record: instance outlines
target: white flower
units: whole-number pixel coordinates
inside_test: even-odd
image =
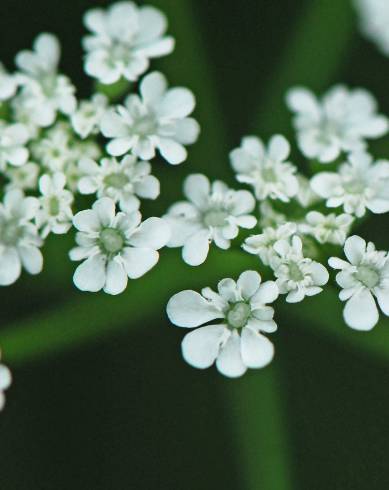
[[[31,190],[36,189],[38,180],[39,172],[39,167],[36,163],[28,162],[21,166],[17,167],[7,167],[4,173],[10,182],[6,185],[5,189],[9,190],[17,188],[23,190]]]
[[[314,191],[321,197],[325,199],[327,207],[336,207],[343,206],[345,213],[354,214],[358,217],[362,217],[366,213],[366,208],[372,212],[379,214],[389,212],[389,161],[384,160],[380,160],[374,163],[371,156],[365,153],[350,154],[348,162],[342,164],[339,168],[338,172],[321,172],[315,175],[311,181],[311,185]]]
[[[286,240],[296,233],[297,229],[297,225],[291,222],[287,222],[277,227],[266,227],[261,234],[254,235],[247,238],[242,246],[243,249],[247,252],[258,256],[264,265],[270,265],[271,259],[277,255],[273,245],[279,240],[283,239]]]
[[[140,95],[130,95],[125,101],[125,105],[105,113],[101,123],[101,130],[104,136],[114,139],[106,145],[108,153],[114,156],[122,156],[130,151],[143,160],[151,160],[155,155],[156,148],[164,158],[171,164],[178,164],[184,161],[188,155],[184,146],[196,142],[199,132],[199,124],[193,119],[188,117],[192,112],[195,106],[195,99],[191,91],[185,88],[177,87],[167,90],[167,81],[161,73],[153,72],[145,77],[140,84]]]
[[[40,207],[37,212],[35,220],[38,228],[41,229],[41,234],[44,239],[50,232],[56,234],[64,234],[70,229],[73,215],[71,207],[73,200],[73,195],[69,190],[65,189],[66,182],[66,178],[63,173],[57,172],[51,176],[46,174],[41,176],[39,180],[39,189],[41,196],[39,197]]]
[[[66,166],[69,162],[74,160],[74,151],[72,147],[71,135],[69,131],[69,127],[65,124],[57,124],[46,132],[44,136],[34,142],[31,146],[31,150],[33,158],[45,167],[51,172],[64,172]]]
[[[5,402],[5,396],[4,392],[8,389],[12,382],[12,376],[10,371],[4,364],[0,363],[0,411],[4,408]],[[0,359],[1,357],[1,351],[0,353]]]
[[[29,139],[29,133],[24,125],[16,123],[7,125],[4,121],[0,121],[0,170],[5,170],[7,163],[16,166],[20,166],[26,163],[29,155],[28,149],[25,146]]]
[[[281,239],[274,244],[274,249],[277,255],[272,257],[270,264],[277,278],[276,282],[281,294],[287,294],[286,301],[292,303],[302,301],[305,296],[314,296],[322,291],[321,287],[328,282],[329,276],[327,269],[321,264],[303,256],[301,238],[295,235],[289,240]]]
[[[83,194],[92,194],[97,193],[97,197],[109,197],[119,204],[121,210],[128,213],[138,209],[140,206],[140,202],[139,198],[154,199],[158,197],[160,190],[160,185],[158,179],[150,174],[151,170],[151,165],[149,162],[139,161],[133,155],[127,155],[120,162],[115,158],[103,158],[99,164],[90,159],[82,159],[79,163],[80,172],[82,176],[78,183],[79,191]]]
[[[207,177],[201,174],[194,174],[187,177],[184,182],[184,193],[188,200],[179,202],[171,206],[164,218],[170,223],[172,230],[172,236],[168,247],[183,247],[182,254],[183,260],[187,263],[194,266],[202,264],[207,258],[210,243],[214,242],[219,248],[226,249],[230,248],[231,240],[237,237],[240,227],[251,229],[256,225],[256,218],[250,214],[255,206],[255,200],[250,192],[243,190],[236,191],[229,189],[222,181],[216,181],[211,185]]]
[[[108,100],[105,95],[97,93],[89,100],[82,100],[76,112],[71,117],[71,123],[75,132],[83,139],[87,138],[89,135],[98,133],[101,120],[108,107]]]
[[[2,63],[0,63],[0,102],[7,100],[14,96],[17,90],[18,85],[18,81],[16,76],[9,74],[5,69]]]
[[[35,122],[38,126],[45,127],[50,126],[54,121],[58,111],[66,115],[72,114],[76,108],[76,100],[74,95],[75,89],[68,78],[57,73],[60,56],[60,47],[58,39],[53,34],[42,33],[35,40],[33,46],[33,51],[26,50],[19,53],[16,57],[16,63],[25,75],[18,77],[23,86],[23,96],[32,109]]]
[[[105,197],[96,201],[90,209],[79,212],[73,217],[73,224],[79,231],[76,236],[77,246],[70,251],[71,260],[79,261],[83,260],[82,264],[78,266],[73,277],[74,283],[80,290],[96,292],[102,289],[107,293],[116,295],[124,291],[127,285],[128,278],[133,279],[139,278],[155,266],[159,258],[158,250],[166,245],[170,237],[170,228],[164,220],[152,217],[141,223],[141,216],[138,211],[128,214],[121,212],[115,213],[115,202],[109,198]]]
[[[339,296],[342,301],[347,301],[343,312],[345,321],[351,328],[358,330],[371,330],[379,320],[379,313],[374,298],[375,297],[381,310],[385,315],[389,315],[389,261],[387,252],[376,250],[374,244],[370,242],[366,244],[365,240],[355,234],[347,239],[344,246],[344,252],[349,262],[333,257],[329,259],[329,266],[340,270],[336,277],[336,281],[342,289]]]
[[[296,169],[291,163],[286,161],[290,153],[290,146],[287,140],[281,135],[276,135],[271,138],[267,148],[259,138],[253,136],[242,138],[241,147],[234,149],[230,154],[231,163],[233,168],[237,174],[237,180],[242,183],[250,184],[253,188],[256,196],[258,200],[273,199],[278,199],[284,202],[288,202],[290,198],[296,195],[298,191],[298,181],[295,175]]]
[[[305,156],[312,159],[317,159],[323,163],[334,161],[342,151],[348,152],[360,150],[365,147],[365,139],[380,137],[387,133],[389,127],[387,118],[377,113],[377,105],[374,97],[365,90],[361,89],[350,90],[343,86],[335,86],[323,96],[321,100],[317,99],[312,92],[304,88],[293,88],[287,92],[287,102],[289,109],[295,113],[294,124],[297,132],[299,147]]]
[[[389,33],[387,27],[389,23],[389,5],[387,0],[353,0],[359,12],[360,16],[361,27],[368,38],[375,42],[378,47],[385,55],[389,56]]]
[[[38,247],[42,246],[42,241],[38,234],[36,226],[31,221],[35,217],[39,204],[38,200],[33,197],[24,197],[22,190],[17,189],[6,192],[3,201],[0,205],[0,285],[4,286],[12,284],[18,279],[21,273],[22,266],[31,274],[37,274],[41,272],[43,264],[43,260],[42,255]]]
[[[337,215],[333,213],[326,215],[316,211],[310,211],[306,216],[304,222],[299,225],[299,231],[304,234],[311,234],[320,244],[329,243],[339,245],[343,245],[348,235],[351,226],[353,222],[353,217],[348,214],[344,214]]]
[[[220,373],[232,378],[242,376],[248,368],[262,368],[271,362],[274,354],[274,346],[261,332],[270,333],[276,331],[277,326],[273,319],[274,311],[268,304],[274,302],[278,296],[278,289],[274,281],[268,281],[261,284],[261,277],[256,271],[247,271],[242,273],[237,281],[228,278],[218,282],[218,293],[209,288],[204,288],[201,295],[194,291],[188,290],[178,293],[171,298],[167,306],[167,313],[171,322],[180,327],[193,328],[212,321],[212,323],[190,332],[184,338],[182,344],[182,351],[184,359],[191,365],[200,369],[209,368],[216,360],[216,366]],[[218,318],[221,323],[213,323]]]
[[[140,75],[148,69],[150,58],[165,56],[174,50],[174,39],[169,36],[164,36],[167,26],[166,18],[162,12],[150,6],[137,7],[132,1],[115,3],[105,11],[101,9],[92,9],[85,14],[84,21],[85,25],[93,34],[84,38],[83,45],[87,53],[85,61],[85,70],[87,74],[98,79],[105,84],[113,84],[123,77],[131,81],[136,81]]]

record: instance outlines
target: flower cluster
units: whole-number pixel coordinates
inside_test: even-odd
[[[156,159],[177,166],[188,158],[188,147],[198,139],[201,127],[192,116],[196,104],[194,94],[185,87],[169,87],[166,77],[158,71],[147,72],[152,58],[169,54],[174,49],[174,40],[166,34],[167,22],[162,11],[125,0],[106,8],[87,11],[83,22],[90,32],[83,40],[86,74],[96,79],[96,92],[88,99],[78,100],[71,80],[59,71],[61,46],[55,35],[44,33],[37,37],[32,48],[16,55],[17,72],[10,73],[0,64],[0,174],[5,184],[0,205],[0,286],[12,285],[24,270],[37,275],[43,268],[42,248],[48,236],[74,233],[76,246],[69,251],[70,260],[79,262],[72,279],[79,290],[117,295],[125,290],[129,281],[143,276],[157,264],[162,247],[181,248],[183,262],[193,268],[206,262],[211,248],[234,249],[251,255],[254,270],[243,271],[237,280],[226,278],[217,283],[217,292],[206,286],[200,293],[190,290],[180,291],[169,300],[166,311],[172,323],[185,328],[201,327],[186,334],[181,345],[185,361],[201,370],[214,364],[226,377],[239,377],[249,368],[262,368],[272,360],[275,348],[266,335],[276,331],[273,302],[298,303],[322,292],[331,279],[326,265],[338,270],[335,281],[341,288],[345,323],[356,330],[370,330],[379,320],[379,311],[389,316],[389,252],[378,250],[352,231],[368,213],[381,214],[389,212],[389,160],[375,159],[369,152],[368,141],[389,133],[389,119],[380,113],[375,98],[365,90],[337,85],[319,98],[304,86],[288,90],[285,103],[292,112],[297,144],[278,133],[265,142],[255,135],[243,137],[239,146],[230,152],[229,158],[239,189],[218,180],[211,182],[204,174],[192,173],[185,178],[183,186],[184,200],[172,204],[162,217],[142,217],[142,199],[156,200],[162,188],[152,169]],[[0,364],[0,409],[12,377],[7,368]],[[339,258],[343,246],[347,261]],[[304,173],[300,170],[300,160],[305,160]],[[365,5],[379,2],[359,0]]]

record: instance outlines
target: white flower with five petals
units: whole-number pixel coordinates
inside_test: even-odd
[[[311,234],[320,244],[329,243],[339,245],[343,245],[348,235],[349,231],[354,219],[351,215],[343,213],[339,215],[332,213],[325,215],[317,211],[309,211],[306,216],[304,222],[299,225],[299,231],[304,234]]]
[[[158,250],[166,245],[170,237],[170,228],[164,220],[152,217],[141,223],[141,216],[138,211],[128,214],[121,212],[116,213],[114,200],[104,197],[95,202],[91,209],[78,212],[73,219],[73,223],[78,231],[76,238],[77,246],[70,251],[70,259],[76,261],[84,261],[77,268],[73,276],[74,283],[80,290],[85,291],[96,292],[102,289],[109,294],[115,295],[124,291],[127,285],[128,278],[133,279],[139,278],[155,266],[159,259]]]
[[[199,124],[192,118],[188,117],[192,112],[195,106],[195,98],[190,90],[180,87],[167,89],[167,82],[164,76],[158,72],[153,72],[145,77],[140,84],[140,95],[129,95],[123,105],[106,112],[101,121],[101,130],[104,136],[113,139],[107,145],[107,152],[114,156],[121,156],[131,151],[135,155],[144,160],[149,160],[153,158],[157,149],[163,158],[172,164],[182,163],[187,157],[187,152],[184,146],[194,143],[197,139],[199,132]]]
[[[211,185],[207,177],[201,174],[192,174],[184,180],[184,193],[188,200],[179,202],[171,206],[164,218],[170,223],[172,230],[172,237],[168,244],[169,247],[183,247],[182,254],[183,260],[193,266],[201,265],[207,258],[210,245],[213,241],[218,248],[229,249],[232,239],[236,238],[239,232],[239,227],[250,229],[254,227],[257,221],[255,217],[250,214],[255,208],[255,200],[251,193],[245,190],[234,191],[221,181],[216,181]]]
[[[348,162],[342,164],[337,172],[321,172],[315,175],[311,180],[311,185],[315,193],[326,200],[327,207],[336,207],[343,206],[344,211],[349,214],[354,214],[358,217],[362,217],[365,213],[367,209],[374,213],[381,214],[389,211],[389,161],[385,160],[380,160],[374,163],[371,156],[366,152],[350,154]]]
[[[167,313],[171,322],[180,327],[193,328],[212,322],[189,333],[184,337],[182,344],[182,351],[184,359],[192,366],[201,369],[209,368],[216,360],[216,366],[220,373],[232,378],[238,377],[244,374],[248,368],[262,368],[272,361],[274,353],[274,345],[262,334],[276,332],[277,326],[273,319],[274,311],[268,304],[274,302],[278,296],[278,288],[272,280],[262,283],[260,275],[254,271],[246,271],[241,274],[237,281],[228,278],[218,282],[218,293],[209,288],[204,288],[200,294],[192,290],[181,291],[171,298],[167,306]],[[213,323],[214,320],[220,320],[220,323]]]
[[[0,363],[0,411],[4,408],[5,404],[5,390],[7,390],[10,386],[12,382],[12,376],[10,371],[4,364]],[[1,350],[0,352],[0,360],[1,358]]]
[[[276,135],[271,138],[267,149],[259,138],[253,136],[243,138],[241,147],[234,149],[230,154],[231,163],[233,168],[237,174],[236,178],[239,182],[248,184],[253,187],[256,198],[261,201],[268,198],[273,199],[278,199],[284,202],[288,202],[291,198],[297,194],[299,186],[297,178],[295,174],[297,169],[291,163],[286,161],[289,156],[290,150],[290,146],[287,140],[281,135]]]
[[[42,241],[38,234],[37,227],[31,222],[35,217],[39,204],[38,198],[30,197],[25,197],[22,191],[18,189],[14,189],[7,192],[4,197],[3,201],[0,205],[0,285],[5,286],[14,283],[19,277],[21,273],[22,267],[31,274],[37,274],[41,272],[43,264],[43,259],[39,248],[42,244]]]
[[[143,6],[139,7],[132,2],[124,1],[113,5],[106,10],[100,9],[92,9],[85,14],[84,21],[86,27],[93,33],[84,38],[83,45],[87,52],[85,63],[85,70],[87,74],[98,79],[105,84],[112,84],[123,78],[132,81],[136,81],[140,75],[149,68],[149,58],[160,57],[168,54],[174,50],[174,39],[169,36],[164,36],[167,26],[166,18],[162,12],[152,6]]]
[[[160,190],[160,184],[157,178],[150,174],[151,170],[151,165],[149,162],[139,161],[132,155],[127,155],[120,162],[115,158],[103,158],[99,164],[90,159],[82,159],[79,163],[79,169],[82,176],[78,183],[78,189],[83,194],[92,194],[97,193],[97,197],[109,197],[119,204],[120,209],[128,213],[138,209],[140,205],[139,198],[154,199],[158,197]]]
[[[377,114],[377,105],[373,96],[365,90],[361,89],[350,90],[343,86],[335,86],[319,100],[309,89],[299,87],[289,90],[287,94],[287,104],[290,110],[295,113],[294,123],[296,130],[300,149],[305,156],[311,159],[316,159],[323,163],[333,162],[343,152],[359,151],[365,148],[365,139],[381,137],[388,132],[389,126],[387,117]]]
[[[329,266],[339,270],[335,280],[342,289],[339,295],[340,299],[346,303],[343,313],[346,324],[355,330],[371,330],[377,323],[379,319],[379,314],[375,300],[376,299],[380,308],[385,315],[389,316],[389,260],[387,251],[377,251],[372,241],[368,243],[360,237],[355,235],[347,239],[344,246],[344,251],[348,261],[335,257],[329,258]]]
[[[271,258],[270,264],[277,279],[276,282],[281,294],[287,294],[286,301],[292,303],[299,302],[303,300],[305,296],[314,296],[322,291],[322,286],[328,282],[329,276],[327,269],[321,264],[303,256],[303,246],[300,237],[294,235],[290,240],[281,239],[274,244],[274,249],[277,254]]]

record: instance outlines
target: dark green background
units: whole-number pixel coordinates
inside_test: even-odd
[[[0,417],[0,490],[82,490],[166,489],[173,490],[244,489],[241,460],[243,448],[235,436],[230,397],[225,397],[234,382],[234,403],[244,420],[245,410],[250,411],[243,382],[223,379],[213,369],[203,372],[193,370],[182,362],[179,346],[183,332],[170,326],[161,310],[153,321],[105,340],[24,364],[14,370],[15,384],[9,392],[7,408]],[[275,388],[280,393],[291,466],[291,488],[297,490],[383,490],[389,487],[387,460],[389,452],[388,395],[389,366],[371,356],[353,353],[352,348],[316,334],[314,324],[303,326],[285,316],[278,323],[283,327],[274,337],[277,350],[275,365],[280,374]],[[315,1],[259,0],[193,0],[193,20],[198,26],[198,34],[206,48],[222,118],[214,123],[226,127],[229,148],[235,147],[243,134],[254,129],[255,110],[260,110],[259,100],[266,106],[266,94],[290,41],[292,29],[304,9]],[[89,7],[110,2],[26,0],[0,0],[0,36],[1,58],[9,68],[16,52],[30,45],[35,35],[43,30],[57,33],[63,44],[63,70],[72,77],[81,95],[87,96],[91,84],[82,74],[80,39],[83,32],[81,15]],[[39,279],[25,277],[17,284],[1,291],[1,328],[44,309],[55,311],[62,301],[76,299],[81,293],[75,292],[71,284],[71,266],[59,267],[67,252],[60,248],[56,257],[54,244],[46,271]],[[389,60],[381,56],[375,48],[355,33],[336,73],[331,76],[331,84],[339,81],[368,88],[378,97],[382,110],[389,114]],[[184,167],[175,169],[177,182],[188,172],[206,168],[212,177],[222,176],[232,181],[227,161],[196,161],[196,148]],[[367,236],[388,248],[387,223],[380,218],[366,229]],[[163,213],[163,205],[180,194],[176,186],[167,190],[154,212]],[[264,371],[249,374],[251,389],[259,386],[268,373]],[[260,421],[270,415],[262,409],[260,391],[254,412]],[[189,63],[191,54],[179,50],[174,63]],[[65,288],[56,281],[56,268],[69,277]],[[284,102],[280,99],[274,113],[280,113],[280,126],[285,117]],[[262,133],[266,137],[277,128],[277,116]],[[191,86],[191,80],[171,77],[173,83]],[[171,178],[171,169],[158,170],[162,178]],[[261,446],[272,445],[270,430]],[[172,31],[181,18],[170,18]],[[328,0],[328,17],[331,11],[334,0]],[[203,132],[201,140],[207,146],[207,133]],[[333,42],[330,28],[326,42]],[[125,291],[131,303],[131,289]],[[264,485],[257,490],[273,490]],[[312,70],[321,68],[319,60]],[[261,456],[255,454],[260,468]]]

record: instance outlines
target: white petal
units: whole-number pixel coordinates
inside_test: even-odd
[[[163,99],[161,103],[158,111],[159,115],[163,117],[176,118],[183,118],[188,116],[193,110],[195,106],[195,99],[193,93],[189,90],[185,88],[173,88],[168,91]]]
[[[241,274],[238,279],[237,284],[241,291],[243,299],[247,300],[251,298],[257,291],[260,285],[261,281],[261,277],[259,273],[251,270],[252,271],[246,271]]]
[[[19,277],[21,273],[21,262],[16,250],[17,249],[11,248],[6,248],[0,256],[0,285],[5,286],[9,285],[15,282]]]
[[[87,209],[89,210],[84,210],[77,213],[73,218],[73,224],[79,231],[88,233],[93,232],[98,232],[101,227],[100,222],[98,218],[97,212],[91,209]]]
[[[168,302],[166,311],[169,318],[172,323],[180,327],[193,328],[218,318],[223,318],[223,313],[217,309],[200,294],[192,290],[185,290],[174,295]]]
[[[5,390],[8,389],[11,384],[12,380],[12,376],[10,371],[5,365],[1,364],[0,365],[0,392]]]
[[[140,91],[143,99],[146,104],[153,106],[160,100],[166,91],[167,85],[166,79],[163,74],[157,72],[153,72],[148,75],[144,77],[140,85]]]
[[[196,368],[203,369],[210,367],[215,361],[218,355],[221,342],[228,331],[224,325],[209,325],[197,329],[187,334],[184,338],[182,344],[182,353],[186,362]]]
[[[337,174],[329,172],[320,172],[313,177],[310,182],[312,188],[315,193],[321,197],[326,198],[326,199],[333,195],[333,191],[339,181],[339,177]]]
[[[108,153],[113,156],[121,156],[125,154],[131,149],[133,145],[133,141],[132,137],[121,137],[123,138],[118,138],[113,140],[108,143],[106,148]]]
[[[148,248],[158,250],[166,245],[170,238],[171,233],[169,224],[164,219],[153,217],[145,220],[130,238],[129,242],[133,247]]]
[[[182,144],[187,145],[193,144],[198,138],[200,131],[200,125],[195,119],[191,118],[184,118],[176,121],[174,137],[176,141]]]
[[[225,344],[222,348],[216,362],[216,366],[220,373],[228,377],[234,378],[241,376],[245,373],[247,369],[242,360],[241,356],[240,339],[239,335],[235,332],[233,332]]]
[[[171,139],[164,138],[160,138],[157,146],[160,152],[164,159],[168,161],[170,164],[175,165],[179,164],[186,160],[187,156],[187,152],[183,145]]]
[[[111,226],[115,216],[115,202],[109,198],[105,197],[98,200],[93,204],[92,208],[97,214],[99,221],[103,227],[107,227]]]
[[[127,285],[128,279],[126,272],[123,266],[114,260],[110,260],[107,266],[106,275],[106,282],[104,288],[105,292],[112,295],[116,295],[122,293],[125,289]]]
[[[360,291],[360,292],[353,295],[347,302],[343,311],[345,322],[352,328],[358,330],[370,330],[375,326],[379,319],[378,310],[373,297],[370,291],[365,288]]]
[[[290,151],[290,147],[289,143],[286,138],[281,135],[276,135],[271,138],[269,145],[269,149],[268,151],[270,159],[277,161],[284,161],[289,155]]]
[[[274,354],[274,346],[266,337],[256,332],[249,328],[243,328],[241,336],[241,349],[242,359],[245,365],[250,368],[262,368],[272,361]]]
[[[163,35],[166,30],[167,26],[167,21],[165,15],[159,10],[151,6],[142,6],[139,10],[139,33],[137,36],[137,43],[144,43],[158,38]]]
[[[104,287],[106,279],[106,258],[102,255],[99,254],[89,258],[79,265],[74,273],[73,280],[76,287],[82,291],[96,292],[100,290]]]
[[[193,266],[197,266],[201,264],[206,260],[209,250],[209,230],[201,230],[190,237],[185,243],[182,252],[182,256],[184,261],[188,264]]]
[[[361,261],[365,253],[366,249],[366,244],[365,240],[360,237],[356,235],[354,235],[346,239],[344,247],[344,251],[346,256],[350,263],[354,265],[358,265]]]
[[[378,301],[378,303],[382,311],[385,315],[389,316],[389,289],[377,288],[375,291],[376,296]]]
[[[158,252],[149,248],[133,248],[127,247],[122,254],[122,257],[127,274],[131,279],[136,279],[142,276],[154,267],[157,263],[159,259],[159,255]]]
[[[197,207],[201,209],[208,200],[210,192],[210,183],[208,179],[205,175],[201,174],[192,174],[187,177],[184,182],[184,193],[187,198],[194,203]]]
[[[263,305],[267,304],[272,303],[278,298],[279,294],[279,290],[277,284],[273,281],[267,281],[260,285],[258,290],[251,300],[252,304],[258,304]]]
[[[326,268],[321,264],[317,262],[312,262],[310,268],[311,275],[315,285],[321,286],[327,283],[329,279],[329,274]]]
[[[31,246],[20,246],[19,249],[20,257],[24,268],[31,274],[38,274],[42,271],[43,265],[43,257],[41,252],[38,248]]]

